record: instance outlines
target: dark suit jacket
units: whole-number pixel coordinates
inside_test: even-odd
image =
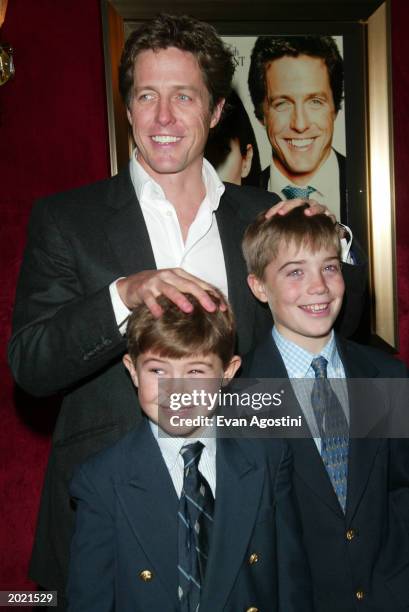
[[[340,198],[340,219],[341,223],[348,224],[347,203],[346,173],[346,158],[341,154],[334,149],[333,150],[338,160],[339,174]],[[268,166],[260,173],[260,187],[267,190],[270,177],[270,166]]]
[[[178,499],[169,474],[146,419],[111,448],[88,460],[77,472],[71,484],[71,492],[77,504],[76,527],[72,544],[68,588],[69,609],[73,612],[144,611],[177,612],[177,523]],[[267,445],[251,440],[222,439],[217,441],[215,517],[211,548],[200,608],[201,612],[216,612],[245,610],[252,606],[260,610],[291,612],[307,612],[312,609],[310,603],[310,580],[302,549],[300,528],[296,520],[290,492],[291,470],[291,456],[288,446],[279,441]],[[138,575],[146,568],[152,572],[152,581],[144,582]],[[248,563],[251,553],[258,553],[259,561],[254,564]]]
[[[356,612],[362,610],[373,612],[399,612],[409,608],[409,439],[350,439],[346,515],[343,514],[314,441],[309,438],[288,440],[294,455],[293,488],[303,527],[303,539],[311,569],[314,593],[314,611],[319,612]],[[337,346],[348,378],[406,378],[408,374],[404,364],[379,351],[337,338]],[[288,378],[287,372],[280,354],[270,334],[245,360],[243,376],[262,378]],[[362,408],[356,393],[349,389],[351,427],[355,426]],[[372,390],[368,380],[367,400],[371,406]],[[358,590],[364,593],[363,599],[357,599]],[[301,409],[295,400],[293,405],[301,414]]]
[[[64,397],[53,437],[53,444],[44,486],[30,572],[32,578],[48,588],[64,590],[73,517],[69,502],[68,486],[75,465],[114,442],[138,422],[139,415],[135,407],[135,391],[121,361],[126,342],[118,330],[110,300],[109,285],[116,278],[156,267],[148,233],[127,168],[113,178],[38,201],[30,219],[28,241],[18,284],[9,359],[16,381],[31,394],[41,396],[63,391]],[[245,264],[241,252],[241,240],[245,228],[258,212],[277,202],[277,196],[257,189],[227,185],[216,214],[225,260],[230,300],[237,318],[239,352],[244,353],[251,349],[271,325],[270,311],[254,299],[247,285]],[[360,267],[346,266],[351,275],[348,292],[352,301],[345,316],[346,332],[355,325],[366,274]]]

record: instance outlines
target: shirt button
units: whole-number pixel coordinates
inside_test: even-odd
[[[259,609],[255,607],[252,607],[252,606],[248,608],[247,607],[246,612],[259,612]]]
[[[346,539],[349,541],[353,540],[355,536],[359,535],[358,534],[358,532],[354,529],[348,529],[346,533]]]
[[[145,569],[147,570],[143,570],[139,573],[139,577],[142,581],[146,582],[151,581],[153,577],[153,573],[149,570]]]
[[[359,600],[363,600],[365,596],[365,594],[363,590],[358,590],[356,593],[356,598]]]
[[[254,552],[255,553],[251,553],[248,559],[248,563],[251,565],[253,565],[257,563],[260,559],[260,557],[258,553]]]
[[[172,211],[168,210],[166,213],[167,216],[170,217],[172,216]]]

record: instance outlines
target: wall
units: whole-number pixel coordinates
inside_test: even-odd
[[[0,89],[0,259],[3,269],[0,302],[0,404],[2,412],[2,425],[0,433],[0,497],[2,505],[0,531],[0,589],[31,587],[26,575],[42,481],[56,408],[54,401],[42,402],[29,400],[20,393],[16,393],[6,364],[5,347],[9,336],[13,296],[25,238],[25,230],[32,201],[37,197],[102,178],[109,174],[101,28],[98,0],[36,0],[14,0],[9,3],[5,24],[0,32],[0,39],[11,43],[15,48],[16,78]],[[392,0],[394,102],[398,277],[401,355],[409,364],[409,208],[408,204],[409,132],[409,63],[409,38],[406,31],[409,9],[406,0]]]
[[[5,23],[0,31],[0,40],[8,42],[15,48],[16,77],[0,88],[0,259],[2,266],[0,309],[0,402],[2,418],[0,434],[0,496],[1,502],[0,545],[0,589],[29,587],[26,576],[43,475],[49,447],[49,439],[56,410],[55,402],[35,402],[14,391],[5,356],[6,342],[10,334],[10,321],[16,281],[24,245],[27,220],[34,198],[106,177],[109,173],[101,23],[99,0],[12,0],[8,5]]]
[[[396,215],[398,299],[399,330],[400,346],[400,356],[409,364],[409,180],[408,176],[409,162],[409,64],[407,60],[409,56],[409,38],[407,34],[407,24],[409,16],[409,6],[406,0],[392,0],[392,64],[394,131]]]

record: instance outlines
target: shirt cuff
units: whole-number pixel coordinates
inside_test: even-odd
[[[353,256],[351,252],[351,248],[353,239],[353,235],[351,229],[347,226],[343,224],[339,223],[339,225],[343,228],[347,235],[347,236],[340,239],[341,247],[341,258],[344,263],[353,264],[355,263]]]
[[[122,300],[120,296],[116,285],[117,281],[124,277],[120,277],[109,285],[109,289],[111,300],[112,305],[115,317],[118,327],[120,333],[124,336],[126,332],[126,329],[129,316],[131,314],[131,310],[129,310]]]

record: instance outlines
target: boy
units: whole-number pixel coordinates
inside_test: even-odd
[[[193,312],[187,315],[163,295],[158,301],[164,312],[160,318],[155,318],[145,304],[137,307],[131,316],[127,327],[128,349],[124,362],[138,391],[140,405],[147,418],[114,446],[92,458],[79,468],[72,482],[71,493],[77,505],[76,528],[72,544],[68,590],[69,609],[76,612],[109,611],[195,612],[200,605],[200,612],[279,610],[283,612],[312,610],[309,603],[309,576],[305,566],[290,495],[290,457],[282,441],[267,445],[251,440],[216,439],[200,427],[182,430],[182,436],[165,436],[171,414],[169,396],[165,402],[163,383],[173,392],[185,380],[186,385],[205,386],[213,379],[219,388],[223,379],[231,378],[240,364],[240,358],[234,355],[235,327],[231,310],[207,312],[191,294],[185,294],[192,304]],[[222,298],[211,295],[219,307]]]
[[[255,296],[270,307],[275,323],[272,333],[244,360],[243,376],[267,378],[311,378],[311,392],[302,399],[294,382],[296,411],[304,417],[312,432],[308,438],[288,440],[294,455],[293,487],[303,527],[303,539],[311,569],[315,612],[390,611],[407,610],[409,605],[409,463],[408,440],[353,439],[350,429],[366,407],[354,401],[353,387],[349,382],[346,406],[331,389],[325,377],[374,379],[407,377],[407,370],[402,363],[379,351],[344,340],[333,332],[333,325],[342,306],[344,287],[340,264],[340,245],[334,226],[325,215],[306,217],[300,207],[284,217],[276,216],[267,220],[261,215],[247,230],[242,244],[249,274],[248,283]],[[365,385],[366,399],[370,402],[372,382],[368,380]],[[338,424],[331,432],[327,430],[335,420]]]

